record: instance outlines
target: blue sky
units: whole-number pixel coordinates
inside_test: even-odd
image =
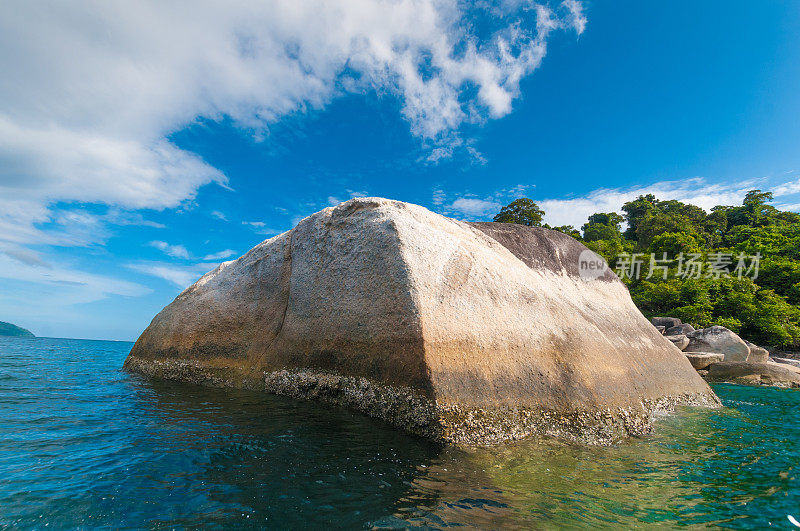
[[[581,225],[592,212],[614,210],[642,192],[689,201],[704,207],[738,202],[749,188],[772,189],[779,207],[800,210],[800,2],[571,2],[538,5],[524,1],[489,2],[468,8],[456,2],[425,0],[327,2],[326,6],[277,0],[225,9],[189,8],[188,4],[141,3],[136,6],[76,3],[55,8],[9,3],[0,6],[0,63],[7,74],[0,82],[0,320],[15,322],[39,335],[133,340],[157,312],[200,275],[320,209],[361,194],[410,201],[459,219],[488,220],[505,203],[525,194],[543,205],[548,223]]]

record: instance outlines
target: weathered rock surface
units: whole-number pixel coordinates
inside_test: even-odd
[[[790,365],[794,367],[800,368],[800,360],[790,359],[786,358],[774,357],[769,359],[777,363],[783,364]]]
[[[663,326],[667,329],[681,324],[681,320],[679,318],[669,317],[655,317],[651,319],[651,324],[656,327]]]
[[[696,330],[694,328],[692,325],[685,323],[682,324],[678,325],[669,328],[665,330],[664,334],[668,336],[677,335],[685,335]]]
[[[701,352],[688,352],[683,352],[692,365],[697,370],[701,370],[706,369],[713,364],[716,363],[722,362],[724,358],[724,354]]]
[[[662,326],[655,326],[656,330],[663,335],[665,333],[666,327]]]
[[[682,351],[686,349],[690,342],[688,338],[684,335],[670,335],[666,336],[666,339],[673,343],[676,347]]]
[[[765,385],[781,387],[800,387],[800,369],[796,370],[792,367],[773,363],[753,363],[745,362],[726,361],[712,364],[706,377],[711,381],[729,382],[747,385]]]
[[[766,363],[770,361],[769,351],[750,342],[745,340],[745,344],[746,343],[749,349],[749,353],[747,361],[753,363]]]
[[[418,206],[382,199],[358,198],[309,216],[288,232],[261,243],[239,259],[222,264],[189,287],[159,313],[137,341],[125,363],[126,368],[159,377],[220,386],[241,386],[344,405],[386,420],[413,433],[461,444],[485,444],[537,434],[548,434],[588,442],[606,442],[649,431],[652,411],[681,403],[717,406],[719,401],[681,352],[655,330],[635,307],[626,288],[609,269],[593,281],[582,280],[578,272],[579,255],[587,248],[567,235],[545,229],[497,223],[468,224],[440,216]]]
[[[690,341],[686,350],[700,352],[712,352],[724,354],[726,361],[747,361],[750,351],[746,343],[733,332],[725,327],[719,326],[713,326],[686,334]]]

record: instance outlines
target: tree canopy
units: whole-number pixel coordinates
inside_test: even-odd
[[[756,343],[779,348],[800,349],[800,215],[771,207],[772,193],[752,189],[746,195],[741,205],[719,205],[707,212],[700,207],[672,199],[663,201],[652,194],[643,195],[622,205],[621,212],[594,213],[579,230],[571,226],[547,227],[574,237],[605,258],[627,285],[634,301],[646,316],[666,315],[675,316],[700,328],[717,324],[727,327]],[[545,214],[532,199],[522,198],[503,208],[493,220],[540,227]],[[640,276],[626,274],[635,262],[642,272]],[[686,275],[693,266],[698,274]]]
[[[512,223],[530,226],[540,226],[545,212],[533,201],[527,198],[520,198],[502,208],[500,212],[494,217],[493,222]]]

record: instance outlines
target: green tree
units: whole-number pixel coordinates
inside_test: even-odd
[[[623,217],[616,213],[597,213],[590,216],[587,223],[582,226],[583,235],[583,239],[588,242],[594,242],[604,240],[622,240],[622,235],[619,229],[623,221]]]
[[[501,210],[493,219],[495,222],[521,224],[527,226],[541,226],[543,217],[545,213],[534,201],[528,198],[519,198],[501,209]]]
[[[666,263],[671,273],[665,280],[661,274],[637,279],[624,278],[635,304],[648,316],[673,315],[700,328],[716,324],[726,326],[755,343],[783,348],[800,349],[800,214],[781,211],[767,204],[773,198],[769,192],[750,190],[739,206],[720,205],[707,212],[697,206],[674,200],[660,200],[652,194],[641,196],[621,206],[628,229],[619,234],[619,220],[606,213],[592,214],[582,228],[585,244],[613,263],[620,252],[654,254],[660,260],[665,252],[673,260]],[[697,254],[709,261],[711,256],[729,255],[732,261],[727,271],[733,271],[741,254],[748,266],[754,262],[749,256],[761,254],[760,269],[756,278],[732,276],[689,278],[677,276],[677,255]]]
[[[686,255],[700,252],[700,246],[696,236],[690,233],[680,232],[670,232],[654,237],[648,249],[649,252],[660,258],[666,253],[667,257],[674,259],[682,253]]]
[[[576,228],[571,225],[567,225],[552,227],[546,224],[545,223],[544,227],[561,233],[566,234],[578,240],[582,239],[580,232]]]
[[[635,200],[624,204],[622,208],[624,212],[624,218],[628,225],[625,235],[627,239],[637,241],[637,230],[641,221],[645,218],[645,216],[656,208],[657,198],[652,194],[648,194],[639,197]]]

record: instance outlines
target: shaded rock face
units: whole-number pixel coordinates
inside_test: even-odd
[[[746,343],[733,332],[725,327],[719,326],[713,326],[686,334],[690,341],[686,349],[687,351],[708,352],[723,353],[725,361],[747,361],[750,351]]]
[[[677,335],[685,335],[696,330],[694,328],[692,325],[683,323],[685,324],[676,325],[665,330],[664,334],[668,336]]]
[[[722,362],[724,358],[724,354],[701,352],[684,352],[687,358],[696,370],[701,370],[709,368],[713,364]]]
[[[388,421],[413,433],[460,444],[484,444],[544,433],[589,442],[606,442],[648,431],[650,413],[682,402],[715,406],[719,402],[682,353],[650,325],[633,304],[625,287],[610,270],[595,280],[583,281],[578,272],[578,257],[585,247],[567,235],[545,229],[493,223],[469,224],[446,218],[414,205],[382,199],[358,198],[310,216],[289,232],[263,242],[237,260],[225,263],[201,278],[158,314],[136,343],[126,361],[126,368],[155,376],[221,386],[242,386],[348,406]]]
[[[669,317],[655,317],[651,319],[651,324],[656,327],[662,326],[666,329],[677,326],[681,325],[681,321],[679,318]]]

